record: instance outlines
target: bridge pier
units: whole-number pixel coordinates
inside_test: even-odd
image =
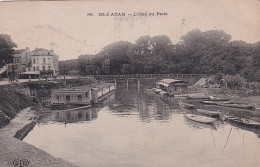
[[[128,78],[126,79],[127,85],[127,92],[129,89],[129,79]]]
[[[138,86],[137,84],[138,88],[138,94],[140,91],[140,78],[138,78]]]
[[[114,78],[115,90],[117,86],[117,83],[116,78]]]

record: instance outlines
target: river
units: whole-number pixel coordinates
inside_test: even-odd
[[[62,112],[54,111],[50,114],[44,116],[24,140],[24,141],[37,147],[49,153],[54,156],[82,166],[99,167],[139,167],[170,167],[174,166],[189,167],[218,167],[222,166],[231,167],[246,167],[244,166],[256,167],[260,167],[260,139],[257,134],[247,129],[228,124],[219,120],[214,125],[206,125],[188,120],[178,106],[178,102],[184,99],[173,99],[170,104],[164,101],[156,95],[145,92],[145,86],[138,92],[136,84],[130,84],[128,91],[125,85],[119,85],[115,93],[111,95],[104,106],[95,108],[68,112]],[[111,104],[117,104],[112,107]]]

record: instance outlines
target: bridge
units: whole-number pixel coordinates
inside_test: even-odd
[[[197,78],[208,77],[211,75],[209,74],[124,74],[120,75],[90,75],[93,77],[97,79],[113,79],[111,78],[118,79],[123,78],[128,79],[151,78],[157,79],[170,78],[176,78],[181,79],[192,78],[190,77]]]
[[[114,80],[115,84],[120,81],[122,82],[126,82],[127,89],[128,91],[129,84],[129,80],[135,79],[137,82],[138,91],[139,93],[141,83],[140,79],[156,79],[156,83],[159,81],[157,80],[168,78],[176,79],[180,79],[185,80],[189,82],[189,79],[194,78],[192,79],[198,80],[201,78],[211,76],[208,74],[125,74],[121,75],[91,75],[91,77],[93,77],[98,80]]]

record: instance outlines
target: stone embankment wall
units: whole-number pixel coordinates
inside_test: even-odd
[[[16,138],[22,140],[26,137],[29,132],[33,129],[36,124],[35,120],[34,122],[33,120],[32,122],[24,126],[22,129],[18,130],[14,136]]]
[[[0,87],[0,128],[8,124],[11,119],[15,117],[18,112],[23,109],[32,105],[32,99],[28,93],[25,93],[24,88],[24,87],[19,84],[10,84],[8,85],[4,85]]]

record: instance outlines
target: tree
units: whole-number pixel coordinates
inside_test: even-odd
[[[110,74],[121,74],[123,66],[123,64],[127,63],[129,62],[129,58],[127,56],[127,52],[128,48],[132,45],[130,42],[124,41],[120,41],[108,45],[103,48],[101,52],[98,53],[98,57],[99,55],[102,59],[100,68],[102,69],[102,63],[105,59],[109,59],[110,61]]]
[[[2,66],[6,64],[7,63],[11,63],[13,61],[13,57],[12,56],[14,52],[14,48],[18,46],[12,41],[10,36],[5,34],[0,34],[0,66]]]

